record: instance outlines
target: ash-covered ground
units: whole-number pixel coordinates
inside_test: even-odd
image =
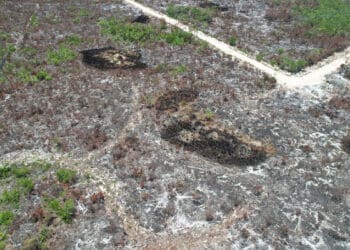
[[[126,18],[131,21],[141,13],[117,1],[92,2],[88,4],[84,1],[38,2],[2,1],[2,27],[10,36],[10,41],[17,46],[13,56],[18,60],[29,61],[31,56],[19,54],[20,48],[35,47],[37,60],[52,75],[52,79],[29,84],[20,83],[15,75],[10,75],[1,87],[0,112],[0,156],[2,173],[14,172],[14,176],[0,175],[1,209],[12,211],[14,215],[12,223],[5,230],[5,222],[1,224],[3,248],[8,249],[107,249],[243,249],[348,249],[350,245],[350,159],[349,102],[350,98],[349,67],[345,65],[320,85],[293,90],[281,88],[269,77],[237,61],[232,60],[198,42],[176,46],[160,41],[139,45],[116,42],[102,35],[97,22],[106,17]],[[59,65],[48,64],[46,57],[48,48],[57,46],[72,34],[81,37],[81,43],[68,47],[76,52],[112,46],[122,50],[137,50],[141,55],[142,67],[102,70],[83,63],[83,54]],[[6,202],[3,193],[16,187],[19,163],[31,170],[25,177],[32,178],[35,185],[29,193],[20,196],[18,207]],[[52,199],[73,202],[74,209],[70,222],[53,208]],[[77,174],[73,181],[63,182],[57,173],[62,168],[75,170]],[[38,19],[37,27],[29,28],[28,21],[34,13]],[[39,171],[44,161],[51,166]],[[151,19],[150,24],[158,25],[160,21]],[[42,241],[43,230],[50,232]]]

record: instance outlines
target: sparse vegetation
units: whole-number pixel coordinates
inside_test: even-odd
[[[105,19],[98,22],[102,30],[102,34],[112,36],[115,41],[126,42],[131,43],[135,42],[142,43],[157,40],[159,35],[154,26],[137,23],[128,23],[125,21],[121,21],[115,18]]]
[[[50,49],[47,53],[47,59],[50,64],[59,65],[65,62],[67,62],[75,59],[77,55],[76,54],[74,51],[63,45],[61,45],[58,49],[54,50],[55,49]]]
[[[20,195],[19,191],[16,189],[12,190],[5,190],[2,194],[0,198],[0,202],[4,204],[11,205],[16,208],[18,208],[19,207]]]
[[[2,230],[5,226],[6,227],[10,226],[15,216],[14,216],[13,212],[9,211],[1,211],[0,214],[0,227]]]
[[[71,183],[75,180],[76,176],[76,171],[68,169],[59,169],[56,173],[57,178],[59,182],[66,183]]]
[[[29,24],[34,27],[38,26],[39,22],[38,16],[36,15],[32,15],[29,20]]]
[[[174,45],[183,45],[186,43],[193,43],[193,36],[189,33],[176,28],[174,28],[169,32],[165,32],[161,27],[157,27],[151,24],[131,23],[113,18],[111,19],[105,19],[98,22],[102,30],[102,34],[111,36],[115,41],[129,43],[137,43],[142,44],[164,40],[168,43]]]
[[[166,42],[172,45],[176,45],[179,46],[183,45],[187,43],[192,43],[194,40],[193,35],[189,33],[181,30],[177,28],[173,28],[171,32],[169,33],[165,33],[164,36]]]
[[[19,185],[25,193],[29,193],[34,189],[34,185],[33,181],[29,178],[22,178],[18,180],[18,183]]]
[[[172,74],[175,75],[181,74],[186,72],[187,70],[187,69],[186,65],[182,64],[180,64],[180,65],[176,67],[172,70]]]
[[[30,173],[30,172],[29,168],[25,167],[16,167],[12,169],[12,172],[13,174],[16,178],[20,178],[28,176]]]
[[[57,216],[59,216],[65,223],[69,223],[71,222],[74,215],[75,208],[74,205],[74,201],[71,199],[69,199],[63,202],[59,202],[61,201],[57,199],[51,199],[48,204],[49,208],[55,212]]]
[[[264,54],[260,53],[256,55],[256,60],[258,61],[262,61],[264,58]]]
[[[278,49],[277,53],[278,55],[273,58],[270,62],[273,65],[277,65],[282,69],[292,73],[296,73],[299,72],[309,65],[308,62],[303,59],[292,59],[287,52],[284,51],[284,49]]]
[[[40,81],[46,80],[47,81],[52,80],[52,78],[46,70],[42,69],[41,68],[38,72],[34,72],[31,68],[23,66],[24,67],[21,67],[18,73],[18,78],[24,83],[36,83]]]
[[[210,23],[212,20],[212,16],[214,12],[214,9],[189,6],[181,6],[169,5],[167,8],[166,12],[168,16],[172,17],[181,21],[187,22],[191,21],[193,23],[197,25],[202,24],[206,25]]]
[[[207,108],[204,113],[205,114],[205,118],[208,119],[212,119],[214,115],[214,113],[211,109]]]
[[[5,249],[6,244],[7,234],[8,229],[12,223],[13,220],[15,216],[11,211],[6,210],[4,211],[0,211],[0,250]]]
[[[0,179],[9,178],[7,177],[11,176],[11,168],[6,165],[1,167],[0,168]]]
[[[67,37],[66,38],[63,42],[63,44],[70,45],[74,45],[74,46],[78,45],[82,43],[82,41],[81,37],[80,37],[76,35],[72,35]]]

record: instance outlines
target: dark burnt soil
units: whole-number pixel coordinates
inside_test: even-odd
[[[167,8],[171,4],[177,6],[183,6],[202,7],[205,9],[215,8],[210,22],[201,24],[197,22],[190,23],[206,33],[221,40],[236,46],[243,51],[247,52],[258,59],[273,63],[278,65],[283,69],[289,69],[293,72],[294,70],[286,65],[288,60],[304,60],[306,64],[304,66],[314,64],[336,52],[341,51],[345,48],[350,45],[349,39],[341,35],[321,35],[311,36],[309,31],[312,27],[301,25],[292,14],[292,1],[250,0],[228,1],[198,1],[168,0],[164,1],[154,0],[140,0],[140,2],[165,13]]]

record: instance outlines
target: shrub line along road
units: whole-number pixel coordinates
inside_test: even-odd
[[[302,73],[292,75],[292,74],[272,66],[267,63],[257,61],[241,51],[215,38],[205,34],[201,31],[195,30],[175,19],[171,18],[164,14],[143,5],[133,0],[124,0],[124,2],[133,6],[141,10],[146,14],[163,20],[167,23],[177,27],[185,31],[189,32],[197,38],[206,42],[213,47],[228,55],[232,56],[234,58],[247,63],[259,70],[275,78],[279,84],[287,88],[295,88],[319,84],[325,81],[325,77],[330,74],[336,72],[339,67],[343,64],[350,62],[350,47],[343,51],[336,53],[328,58],[327,58],[315,65],[308,68]]]

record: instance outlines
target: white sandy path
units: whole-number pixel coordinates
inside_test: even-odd
[[[224,53],[249,64],[255,68],[271,76],[275,77],[279,84],[288,88],[293,88],[319,84],[324,82],[326,75],[333,73],[343,64],[350,61],[347,57],[350,53],[350,47],[345,50],[345,51],[337,53],[312,67],[306,69],[304,73],[294,75],[274,67],[264,62],[259,62],[236,48],[205,34],[200,31],[192,29],[188,26],[183,24],[177,20],[169,17],[168,16],[132,0],[123,0],[127,3],[141,10],[146,14],[163,20],[167,23],[177,27],[185,31],[192,33],[195,37],[208,43],[208,44]]]

